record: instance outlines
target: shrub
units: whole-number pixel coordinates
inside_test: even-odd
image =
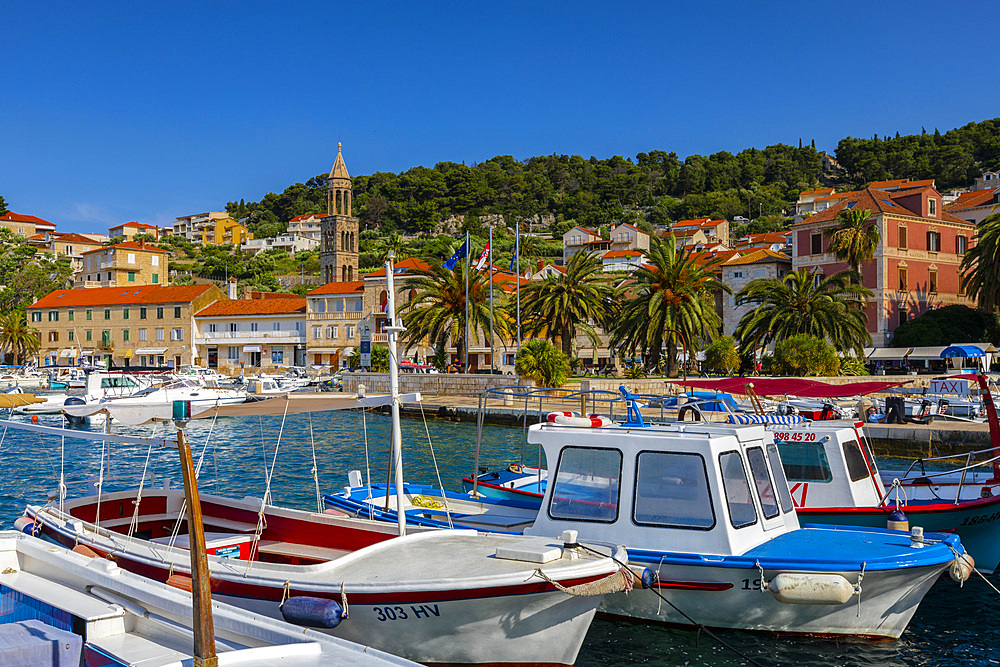
[[[827,376],[839,374],[840,362],[832,346],[824,340],[807,334],[798,334],[787,338],[777,343],[774,350],[772,369],[776,374],[796,376],[814,375]]]
[[[567,356],[558,348],[547,340],[535,339],[524,344],[518,353],[515,368],[517,374],[523,378],[534,381],[537,386],[558,388],[564,384],[569,374],[569,362]]]
[[[848,356],[841,359],[840,368],[840,374],[848,376],[865,376],[869,375],[863,360],[853,356]]]
[[[741,359],[736,347],[734,338],[730,336],[722,336],[708,345],[705,350],[705,368],[709,371],[728,375],[732,375],[741,364]]]
[[[371,371],[384,373],[389,371],[390,356],[388,347],[383,345],[371,345]],[[352,369],[357,370],[361,370],[361,355],[360,348],[356,348],[354,352],[349,359],[349,364]]]

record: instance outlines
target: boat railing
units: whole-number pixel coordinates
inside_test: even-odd
[[[961,473],[955,496],[955,504],[959,504],[968,471],[987,466],[992,466],[1000,460],[1000,455],[994,454],[997,450],[992,448],[967,453],[963,456],[949,455],[944,455],[933,457],[923,457],[913,461],[900,478],[897,478],[881,500],[880,505],[886,501],[897,482],[901,483],[910,480],[931,480],[939,477],[950,476]],[[944,470],[927,472],[924,462],[946,460],[960,460],[964,458],[966,464],[961,467]],[[990,458],[981,461],[973,462],[976,456],[982,454],[990,454]],[[909,476],[916,466],[920,467],[919,475]]]
[[[97,495],[99,487],[110,482],[126,480],[130,482],[140,482],[144,485],[154,487],[157,483],[157,477],[155,473],[150,472],[143,476],[131,475],[119,475],[109,476],[105,475],[102,479],[95,477],[91,477],[78,480],[67,480],[62,482],[63,486],[67,488],[71,486],[86,485],[87,489],[87,496]],[[47,500],[52,501],[59,499],[59,490],[48,493]],[[163,488],[169,488],[171,477],[161,477],[163,484]]]

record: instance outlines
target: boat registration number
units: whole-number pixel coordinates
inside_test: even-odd
[[[418,605],[372,607],[378,621],[383,622],[412,619],[424,619],[432,617],[440,617],[440,612],[438,604],[429,605],[420,604]]]
[[[818,435],[814,432],[805,432],[798,431],[794,432],[774,432],[774,440],[777,441],[809,442],[816,441]]]
[[[988,515],[987,514],[969,517],[965,517],[960,526],[973,525],[995,521],[1000,518],[1000,512],[995,512],[992,514]]]

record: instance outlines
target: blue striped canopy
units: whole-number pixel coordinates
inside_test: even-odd
[[[978,347],[970,345],[956,345],[945,348],[941,353],[940,357],[944,359],[956,357],[984,357],[985,355],[984,351]]]
[[[729,416],[729,422],[737,424],[793,424],[806,421],[806,418],[800,415],[753,414],[737,413],[731,413]]]

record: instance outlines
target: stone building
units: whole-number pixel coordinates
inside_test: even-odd
[[[741,255],[737,254],[721,265],[721,281],[732,290],[732,294],[721,295],[724,302],[722,310],[723,334],[733,336],[740,319],[756,306],[750,304],[736,305],[736,294],[745,287],[750,281],[758,279],[781,279],[791,271],[792,258],[788,255],[770,248],[760,248],[747,251]]]
[[[116,245],[101,247],[81,253],[82,268],[75,278],[74,286],[86,288],[149,285],[166,285],[168,281],[167,273],[170,251],[140,242],[128,241]]]
[[[363,280],[330,282],[306,294],[307,307],[306,316],[306,342],[307,362],[315,366],[326,365],[336,368],[345,367],[360,341],[358,333],[359,327],[370,313],[365,311],[365,284]]]
[[[337,282],[351,282],[359,279],[358,233],[360,220],[352,215],[352,182],[342,156],[340,143],[338,143],[338,152],[327,181],[327,215],[321,221],[321,241],[320,262],[321,276],[324,283]]]
[[[196,363],[194,313],[226,296],[216,285],[180,285],[176,286],[145,285],[123,290],[120,286],[87,289],[55,290],[27,308],[30,325],[38,330],[41,345],[35,359],[39,365],[58,364],[62,365],[91,364],[103,361],[109,366],[170,366],[178,369],[181,365]]]
[[[249,374],[281,367],[306,365],[306,299],[297,295],[252,292],[250,298],[219,300],[194,314],[196,359],[202,364],[233,376],[243,373]],[[229,284],[235,286],[235,280]]]
[[[110,236],[124,236],[126,240],[131,240],[138,234],[147,234],[152,236],[154,240],[158,240],[160,235],[160,230],[159,226],[142,223],[134,221],[122,223],[108,229]]]
[[[0,217],[0,227],[4,227],[21,236],[28,238],[37,234],[47,232],[54,232],[56,225],[52,223],[32,215],[20,214],[9,211]]]
[[[69,258],[75,275],[79,274],[83,268],[83,253],[101,248],[103,244],[100,240],[92,237],[74,233],[42,232],[34,235],[28,239],[29,244],[42,251],[48,251],[58,256],[62,255]]]

